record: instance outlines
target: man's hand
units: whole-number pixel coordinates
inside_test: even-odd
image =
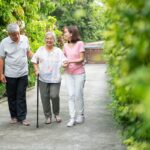
[[[0,78],[0,79],[2,83],[6,83],[7,82],[4,74],[2,74]]]
[[[27,54],[28,58],[30,58],[31,59],[34,53],[30,50],[26,52],[28,53]]]

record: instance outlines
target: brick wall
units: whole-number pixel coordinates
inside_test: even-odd
[[[101,48],[85,48],[85,57],[86,63],[90,64],[94,64],[105,63],[103,56],[103,49]]]

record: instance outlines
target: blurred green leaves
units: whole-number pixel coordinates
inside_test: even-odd
[[[18,22],[21,28],[21,34],[25,34],[28,36],[30,43],[31,49],[34,53],[36,51],[38,47],[43,45],[44,43],[44,38],[45,32],[50,30],[55,32],[57,36],[61,36],[61,33],[56,26],[56,23],[57,19],[53,16],[49,15],[56,9],[56,3],[52,0],[27,0],[29,1],[23,0],[19,0],[15,1],[11,0],[0,0],[0,27],[0,40],[1,40],[7,36],[6,27],[9,23],[16,22]],[[35,78],[33,66],[29,61],[29,86],[33,86],[35,82]],[[61,6],[65,4],[71,4],[75,1],[73,0],[59,0],[58,2]],[[4,85],[0,83],[0,97],[5,91],[5,87]],[[22,28],[22,22],[26,26]]]
[[[112,107],[114,111],[115,118],[121,123],[124,129],[124,134],[127,139],[125,143],[129,145],[128,150],[146,150],[150,149],[150,111],[150,47],[150,9],[150,0],[144,0],[143,1],[137,0],[131,0],[133,1],[125,0],[120,1],[116,0],[109,0],[104,2],[107,7],[107,11],[106,13],[109,18],[104,35],[106,40],[105,45],[105,54],[107,59],[108,65],[108,73],[110,81],[109,81],[111,88],[110,87],[113,100]]]

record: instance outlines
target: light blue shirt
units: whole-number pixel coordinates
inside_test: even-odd
[[[36,63],[36,64],[39,63],[39,80],[46,83],[59,83],[61,80],[61,71],[60,71],[63,61],[67,60],[66,59],[66,58],[63,53],[62,50],[57,47],[54,47],[52,51],[50,51],[50,52],[46,50],[44,46],[42,46],[42,48],[41,46],[33,56],[31,60],[31,62]]]
[[[10,37],[8,37],[2,40],[0,46],[0,57],[4,58],[5,62],[5,64],[4,68],[5,68],[4,72],[5,76],[9,77],[18,78],[16,77],[21,77],[28,74],[28,68],[27,55],[27,51],[31,50],[30,49],[28,39],[26,36],[22,35],[20,35],[20,41],[17,43],[13,41],[12,41]]]

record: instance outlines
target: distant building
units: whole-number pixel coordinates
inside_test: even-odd
[[[85,43],[85,53],[86,63],[90,64],[105,63],[105,61],[104,61],[102,53],[103,53],[103,47],[104,41],[97,41],[99,42]]]

